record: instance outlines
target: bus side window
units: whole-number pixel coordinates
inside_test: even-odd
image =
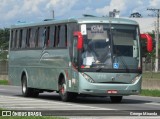
[[[56,47],[56,41],[57,37],[56,39],[57,35],[57,32],[56,34],[57,30],[57,26],[55,26],[54,35],[54,42],[53,47]]]
[[[23,31],[24,30],[20,29],[19,34],[19,43],[18,47],[21,48],[22,46],[22,37]]]
[[[65,25],[61,26],[59,36],[60,36],[59,39],[60,37],[59,41],[60,39],[59,43],[59,47],[66,47],[67,45],[67,27],[68,26]]]
[[[35,37],[34,36],[35,45],[36,49],[38,46],[38,40],[39,36],[38,38],[39,32],[39,28],[40,27],[36,28]]]
[[[43,31],[42,40],[42,46],[43,48],[46,44],[46,36],[47,32],[46,34],[47,31],[46,26]]]
[[[56,44],[58,48],[60,45],[60,32],[61,26],[59,24],[57,32],[57,44]]]
[[[55,36],[54,47],[58,47],[60,42],[59,43],[60,39],[59,40],[60,36],[60,26],[56,26],[55,31]]]
[[[12,49],[13,37],[13,30],[11,30],[10,40],[11,38],[10,42],[10,46]]]
[[[67,32],[68,34],[67,28],[68,30],[67,25],[65,25],[65,45],[67,48],[68,44],[68,40],[67,42],[68,37]]]
[[[54,40],[55,33],[54,35],[55,30],[55,26],[51,26],[50,28],[50,32],[49,36],[50,34],[49,39],[49,47],[53,47],[54,45],[55,38]]]
[[[26,44],[27,31],[27,29],[23,29],[22,38],[22,47],[20,48],[25,48]]]
[[[12,29],[11,34],[11,42],[10,46],[11,44],[11,48],[15,48],[13,47],[14,45],[13,46],[14,43],[14,31]]]
[[[47,32],[46,36],[47,34],[46,39],[47,42],[46,43],[48,48],[50,45],[50,27],[47,27]]]
[[[32,28],[31,33],[30,42],[30,46],[31,48],[35,48],[35,38],[36,32],[36,28]]]
[[[18,28],[16,35],[17,35],[16,38],[17,36],[16,45],[16,49],[20,48],[19,47],[19,38],[20,34],[19,36],[20,30]]]
[[[50,37],[50,27],[45,27],[43,34],[44,46],[48,47],[50,42],[49,35]]]
[[[17,38],[17,30],[15,30],[13,36],[14,41],[13,42],[13,48],[16,48]]]
[[[29,48],[30,46],[30,40],[29,42],[31,35],[31,29],[29,29],[31,28],[27,29],[27,33],[26,42],[26,48]]]
[[[40,27],[39,31],[38,40],[38,48],[42,48],[44,45],[44,38],[43,34],[45,29],[43,28],[45,27]]]

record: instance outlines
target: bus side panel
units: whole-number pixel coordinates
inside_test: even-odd
[[[42,89],[46,89],[57,90],[58,88],[58,80],[59,76],[63,69],[64,73],[65,71],[70,72],[69,69],[69,60],[68,51],[67,49],[61,50],[63,49],[59,50],[55,49],[57,50],[46,50],[42,52],[42,50],[35,50],[17,51],[11,51],[10,54],[9,73],[9,79],[10,79],[12,84],[15,85],[21,85],[21,80],[22,72],[25,72],[28,78],[28,86],[34,88]]]
[[[51,49],[49,50],[45,50],[41,56],[40,61],[39,59],[40,65],[41,68],[39,69],[41,73],[41,77],[43,80],[41,86],[40,84],[40,88],[46,89],[57,90],[58,90],[58,81],[60,74],[61,73],[66,71],[64,70],[68,71],[69,67],[68,63],[69,61],[68,54],[68,50],[66,49],[60,49],[62,50],[55,49]]]
[[[9,57],[10,58],[9,61],[9,79],[10,79],[12,84],[15,85],[19,85],[21,84],[21,80],[22,74],[24,71],[28,79],[28,86],[31,87],[40,85],[38,84],[41,80],[37,76],[36,74],[38,73],[36,69],[38,68],[36,68],[38,65],[38,60],[40,56],[40,51],[36,50],[23,50],[19,51],[11,51]],[[32,75],[33,74],[35,75]],[[36,81],[37,80],[39,81]]]

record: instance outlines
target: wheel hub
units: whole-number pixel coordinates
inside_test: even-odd
[[[23,81],[22,88],[23,93],[27,92],[26,91],[26,83],[24,82]]]

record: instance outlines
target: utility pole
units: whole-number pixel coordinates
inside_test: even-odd
[[[159,58],[158,60],[159,56],[158,54],[159,46],[159,21],[160,13],[160,9],[154,9],[150,8],[152,9],[146,9],[154,12],[155,12],[157,19],[157,25],[155,26],[157,26],[156,30],[157,28],[156,32],[157,30],[156,37],[156,52],[155,65],[155,72],[159,72],[158,71],[159,66],[158,68],[159,62]]]

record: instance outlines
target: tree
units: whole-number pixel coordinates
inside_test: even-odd
[[[146,62],[151,62],[151,58],[152,59],[154,63],[155,59],[155,52],[156,54],[155,47],[155,42],[154,38],[155,40],[155,36],[154,32],[149,32],[148,34],[152,37],[153,41],[153,50],[150,54],[146,49],[146,40],[141,40],[142,50],[143,55],[146,59]],[[159,46],[159,57],[160,55],[160,44]]]
[[[4,28],[6,29],[0,29],[0,50],[8,50],[9,44],[9,35],[10,33],[8,28]]]
[[[8,50],[9,46],[9,38],[10,34],[9,36],[10,33],[8,28],[3,28],[5,29],[0,29],[0,60],[4,60],[7,59]]]

